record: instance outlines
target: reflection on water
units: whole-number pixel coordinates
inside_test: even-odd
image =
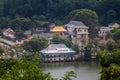
[[[77,78],[72,80],[99,80],[100,74],[99,75],[100,69],[100,65],[98,63],[94,62],[65,62],[63,63],[44,63],[43,62],[42,67],[44,71],[45,72],[47,72],[45,73],[50,72],[52,76],[52,77],[59,78],[65,74],[65,72],[73,70],[71,71],[73,71],[77,74]]]

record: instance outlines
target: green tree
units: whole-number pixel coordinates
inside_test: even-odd
[[[117,30],[117,31],[113,33],[113,38],[115,41],[120,40],[120,29]]]
[[[118,65],[113,64],[111,65],[107,68],[103,68],[101,72],[102,76],[101,74],[101,79],[99,80],[120,80],[120,66]]]
[[[3,47],[0,46],[0,57],[2,55],[4,51]]]
[[[117,49],[113,51],[105,50],[98,53],[99,55],[99,61],[101,65],[102,68],[101,73],[101,79],[99,80],[119,80],[120,78],[120,63],[119,65],[120,61],[120,49]]]
[[[1,17],[0,20],[0,28],[2,29],[10,27],[11,23],[11,19],[8,17]]]
[[[31,28],[37,27],[35,25],[30,18],[18,17],[14,19],[13,19],[11,23],[11,27],[16,31],[23,30],[23,31],[28,30]]]
[[[50,73],[45,73],[47,74],[43,73],[43,72],[39,67],[38,65],[40,61],[39,62],[38,58],[34,57],[31,59],[36,58],[36,62],[35,62],[32,60],[27,60],[24,56],[23,59],[18,59],[14,60],[16,59],[1,60],[0,61],[1,64],[0,69],[0,78],[3,80],[9,80],[7,79],[12,80],[37,80],[35,79],[41,80],[52,79],[50,75]],[[35,63],[38,62],[38,64]]]
[[[61,39],[59,34],[55,34],[53,37],[52,42],[54,44],[58,44],[62,41],[59,39]]]
[[[108,38],[111,38],[116,41],[119,40],[120,40],[120,36],[119,38],[120,32],[120,27],[116,28],[115,28],[108,33]]]
[[[113,45],[115,50],[115,48],[120,48],[119,43],[120,45],[120,36],[119,38],[120,32],[120,27],[116,28],[115,28],[108,33],[108,37],[112,40],[113,38],[113,41],[107,40],[111,42],[110,43],[108,42],[106,43],[110,46],[111,44],[111,48],[113,48],[112,45]],[[112,43],[113,43],[114,44],[112,44]],[[107,47],[108,47],[108,46],[107,45]],[[110,48],[110,47],[109,46],[109,48]]]
[[[74,10],[70,12],[68,16],[68,20],[72,19],[73,20],[81,21],[86,25],[90,28],[89,29],[90,37],[95,37],[97,33],[98,29],[97,31],[98,27],[97,29],[98,21],[98,17],[96,12],[89,9],[81,9],[77,10]]]
[[[33,38],[31,41],[27,42],[24,43],[23,46],[24,49],[29,51],[33,51],[34,52],[39,51],[47,47],[48,45],[48,41],[46,39],[42,38]]]
[[[91,59],[91,52],[92,46],[91,45],[86,47],[85,46],[84,55],[84,60],[86,61],[90,61]]]
[[[22,30],[18,30],[15,35],[16,39],[20,40],[26,37],[26,36]]]
[[[79,46],[76,44],[72,44],[72,47],[70,47],[78,53],[79,51]]]
[[[77,77],[75,73],[72,71],[68,71],[68,73],[67,71],[65,75],[64,73],[64,77],[63,75],[62,80],[72,80],[71,76],[72,77]]]
[[[107,49],[112,51],[113,50],[116,48],[116,42],[114,40],[110,39],[109,39],[106,44],[106,47]]]
[[[64,44],[68,47],[72,47],[72,43],[67,39],[65,38],[61,38],[59,34],[57,34],[53,36],[52,43],[55,44]]]
[[[115,0],[117,1],[113,0],[98,0],[103,2],[100,2],[100,6],[99,4],[96,10],[100,17],[100,21],[103,25],[104,24],[108,25],[109,23],[118,22],[120,21],[120,17],[119,14],[120,12],[118,7],[120,7],[120,0]],[[111,6],[111,4],[112,4],[112,5]]]
[[[50,73],[44,73],[40,67],[40,62],[41,62],[40,58],[40,54],[36,53],[34,53],[34,55],[30,58],[32,59],[25,58],[27,57],[23,55],[22,59],[8,59],[6,60],[0,59],[0,65],[1,63],[0,70],[0,80],[59,80],[61,79],[53,78],[51,77]],[[70,71],[66,73],[62,78],[64,80],[70,80],[72,76],[73,77],[76,77],[76,74],[72,71]]]

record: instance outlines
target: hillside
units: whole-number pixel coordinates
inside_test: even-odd
[[[0,10],[4,7],[3,13],[1,10],[2,15],[3,14],[5,15],[3,16],[8,16],[15,17],[16,15],[20,15],[24,17],[30,17],[30,18],[37,15],[41,17],[40,18],[52,21],[60,21],[60,20],[64,21],[65,19],[71,11],[79,9],[89,9],[94,11],[98,14],[99,18],[100,24],[106,24],[106,25],[110,23],[116,22],[120,22],[120,14],[119,16],[120,12],[119,8],[120,6],[120,0],[43,0],[45,1],[41,0],[7,0],[4,6],[2,6],[4,1],[6,0],[0,0]]]
[[[3,5],[5,1],[8,1],[6,0],[0,0],[0,16],[1,14],[3,9]]]

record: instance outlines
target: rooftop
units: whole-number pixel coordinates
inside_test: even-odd
[[[51,32],[67,32],[67,30],[62,26],[56,26],[51,30],[49,31]]]
[[[53,38],[53,34],[47,33],[42,33],[40,34],[32,34],[32,37],[35,38],[39,37],[44,38],[48,40],[52,39]]]
[[[32,38],[32,36],[26,36],[28,37],[22,40],[26,41],[30,41]]]
[[[68,26],[75,28],[88,28],[83,22],[79,21],[76,21],[72,20],[67,24],[66,23],[65,27],[70,27]]]
[[[6,32],[13,35],[16,33],[10,28],[6,28],[8,29],[4,29],[3,32]]]
[[[50,45],[46,48],[40,51],[42,53],[46,54],[53,53],[57,54],[58,53],[62,54],[63,53],[75,53],[75,51],[69,48],[64,44],[52,44]]]

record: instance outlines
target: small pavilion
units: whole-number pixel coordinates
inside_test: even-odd
[[[67,30],[62,26],[55,26],[54,28],[50,30],[51,33],[56,34],[56,33],[61,35],[62,36],[66,36],[67,34]]]
[[[76,51],[73,50],[67,47],[65,46],[67,45],[61,44],[52,44],[50,45],[46,48],[40,51],[40,52],[42,55],[42,57],[43,61],[48,62],[61,61],[70,61],[74,60],[74,56],[76,52]]]

